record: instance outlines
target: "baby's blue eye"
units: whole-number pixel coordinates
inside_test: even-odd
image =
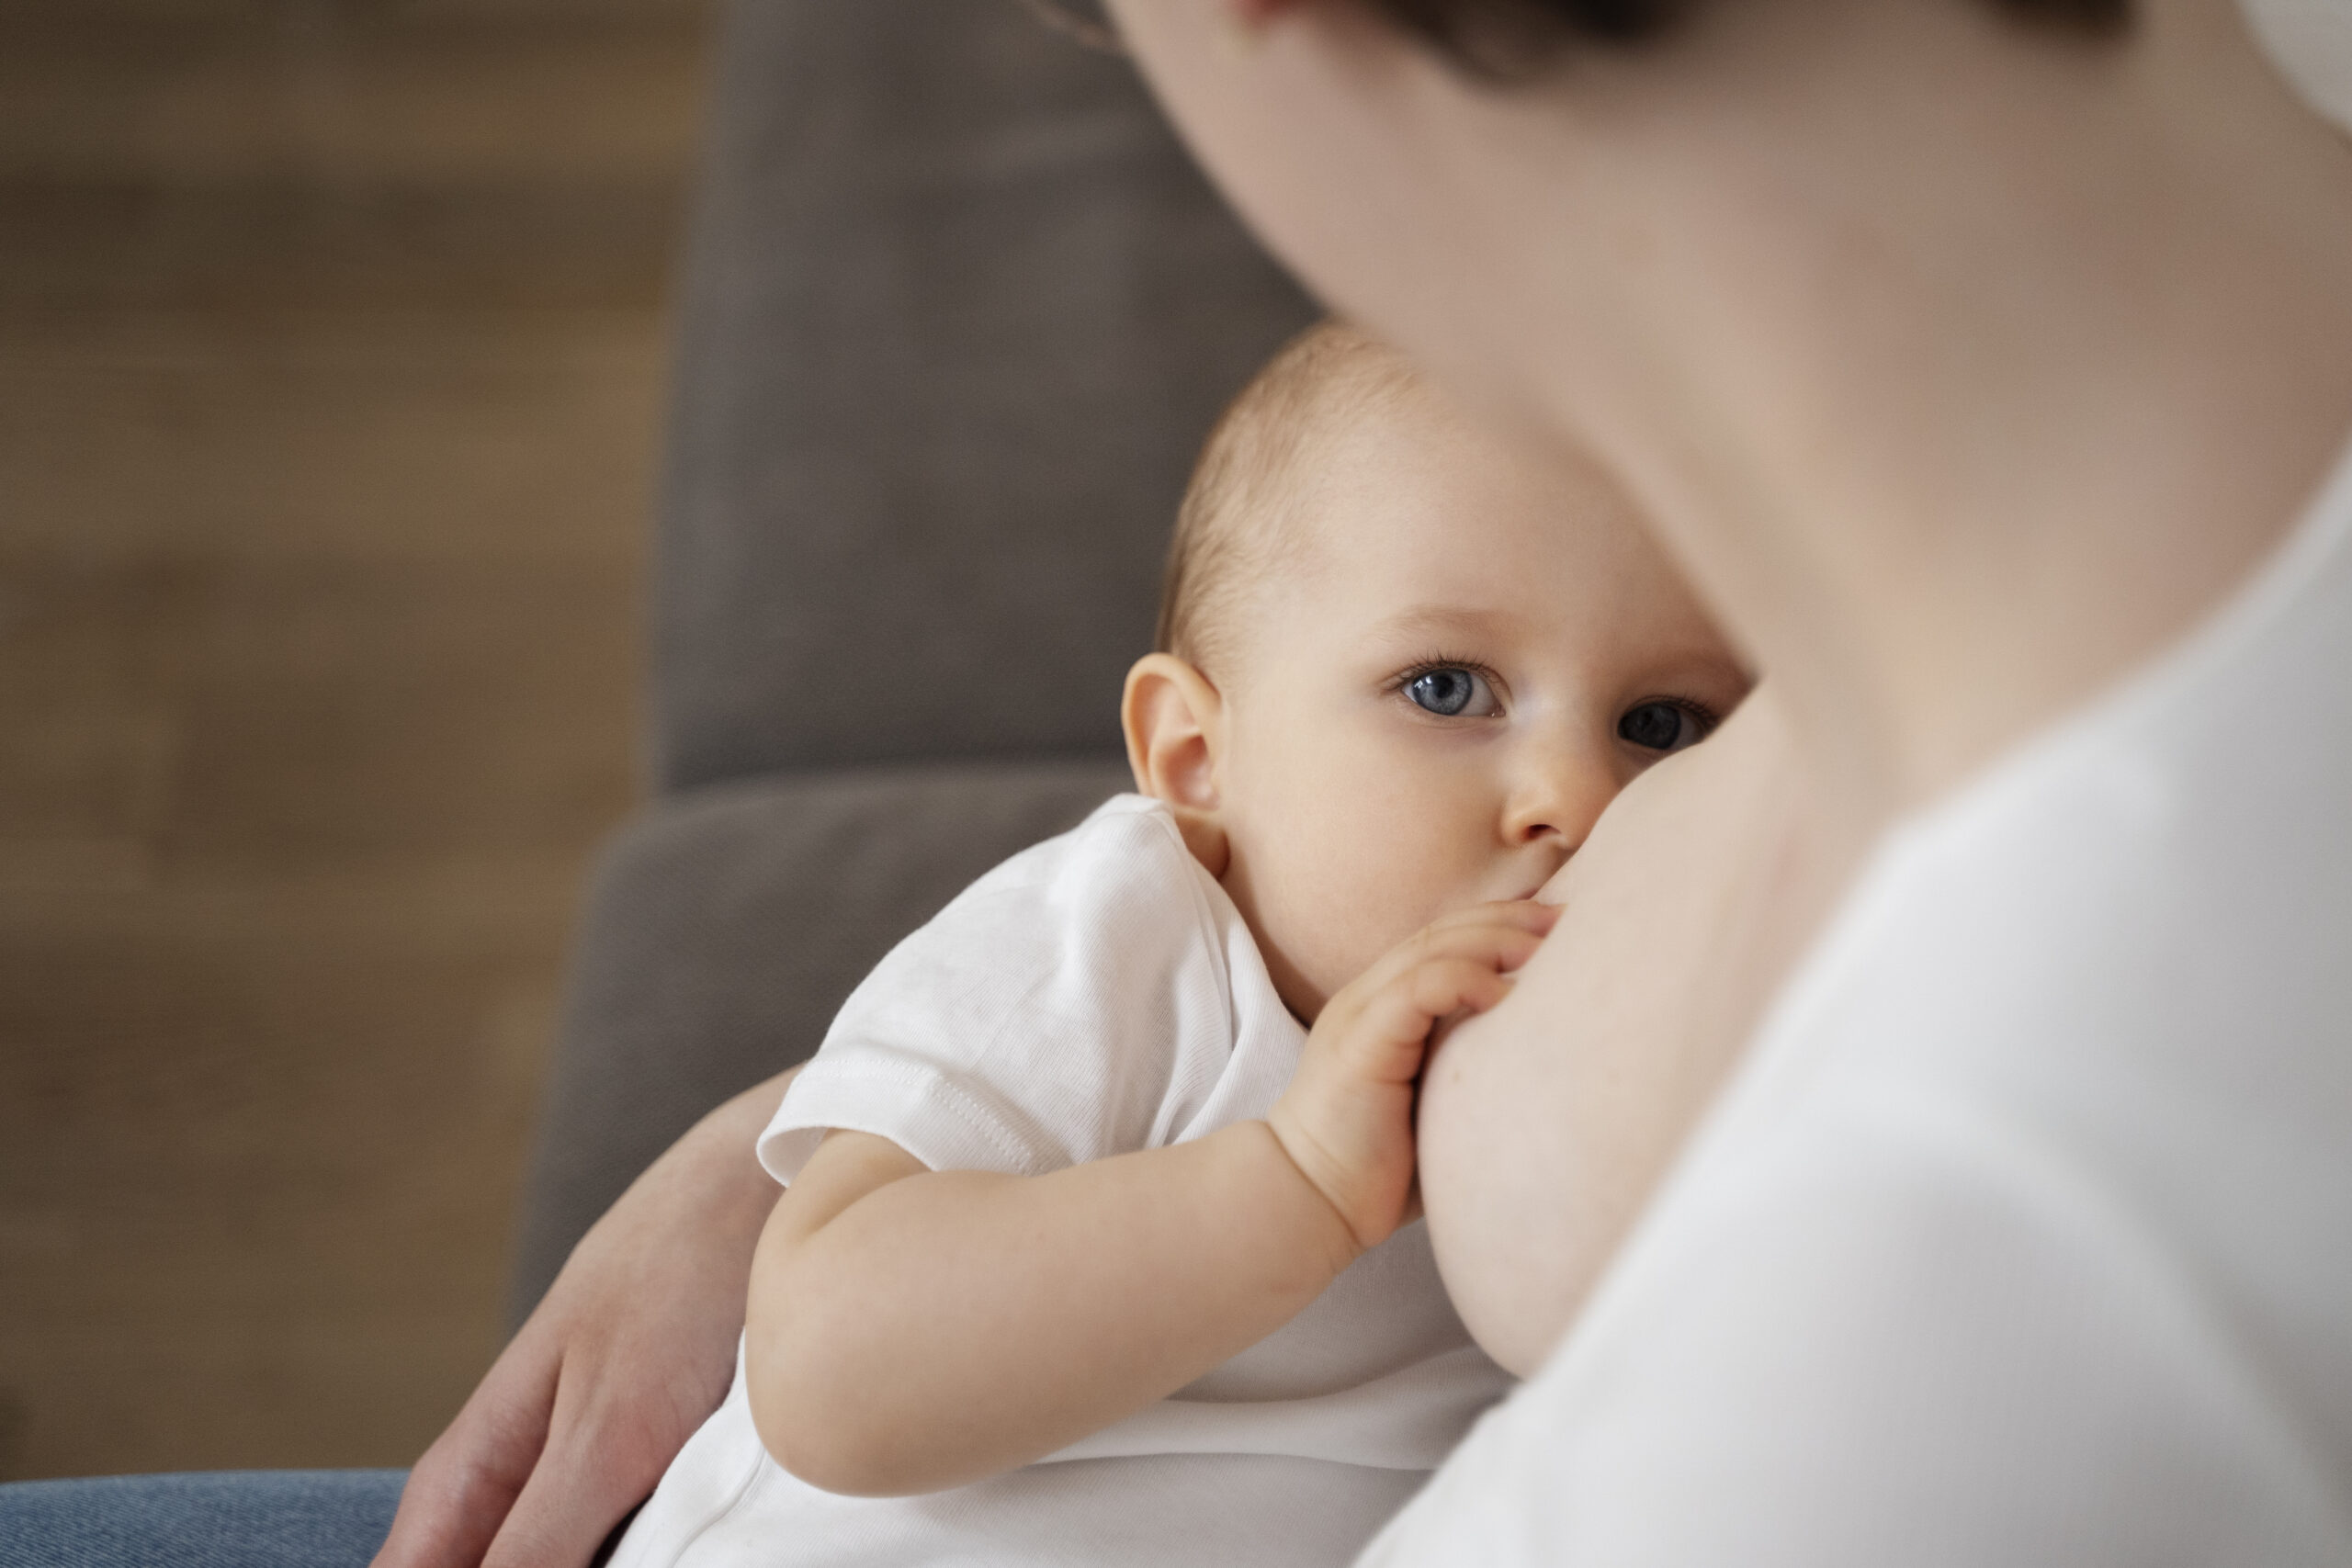
[[[1703,739],[1713,727],[1704,716],[1680,704],[1661,700],[1644,702],[1624,713],[1616,729],[1620,738],[1635,746],[1660,752],[1679,751]]]
[[[1428,671],[1413,677],[1404,687],[1405,694],[1417,706],[1440,716],[1487,716],[1497,709],[1492,692],[1485,679],[1474,671],[1461,668],[1450,667]]]

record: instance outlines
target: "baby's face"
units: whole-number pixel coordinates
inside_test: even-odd
[[[1367,417],[1305,457],[1297,482],[1303,558],[1250,610],[1223,688],[1226,737],[1217,770],[1218,812],[1230,852],[1224,883],[1259,937],[1285,1002],[1310,1021],[1330,996],[1387,950],[1442,913],[1478,902],[1531,897],[1580,845],[1598,814],[1627,782],[1661,757],[1698,740],[1745,696],[1750,679],[1614,490],[1596,473],[1539,469],[1422,394]]]

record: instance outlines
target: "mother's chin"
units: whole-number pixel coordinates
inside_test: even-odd
[[[1626,787],[1543,897],[1566,906],[1559,924],[1500,1006],[1455,1028],[1433,1055],[1418,1113],[1420,1185],[1440,1269],[1464,1323],[1496,1361],[1524,1377],[1556,1346],[1734,1064],[1764,1005],[1842,886],[1863,833],[1823,830],[1775,699],[1762,688],[1706,743],[1661,762]]]

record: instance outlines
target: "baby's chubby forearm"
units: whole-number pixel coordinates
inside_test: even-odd
[[[830,1133],[775,1209],[754,1260],[745,1344],[752,1415],[771,1456],[800,1478],[829,1491],[906,1495],[966,1483],[1041,1458],[1177,1391],[1284,1324],[1405,1220],[1412,1198],[1414,1089],[1434,1021],[1496,1004],[1558,915],[1548,906],[1510,902],[1455,911],[1390,952],[1323,1006],[1291,1085],[1268,1114],[1179,1145],[1102,1159],[1039,1177],[931,1170],[897,1145],[870,1134]]]
[[[1264,1122],[1253,1120],[1183,1144],[1095,1161],[1037,1178],[927,1169],[894,1144],[864,1134],[831,1134],[772,1216],[754,1267],[746,1348],[750,1402],[763,1441],[778,1462],[815,1486],[856,1495],[906,1495],[965,1483],[1039,1459],[1174,1392],[1278,1327],[1314,1299],[1362,1250],[1354,1231]]]

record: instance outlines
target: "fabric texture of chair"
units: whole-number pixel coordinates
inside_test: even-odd
[[[805,1057],[863,972],[982,869],[1074,820],[1123,784],[1115,705],[1125,666],[1148,647],[1165,540],[1195,450],[1221,405],[1313,310],[1201,180],[1126,62],[1078,48],[1009,0],[737,0],[723,24],[704,177],[685,273],[659,543],[650,809],[608,848],[582,921],[519,1235],[512,1310],[527,1314],[580,1235],[658,1152],[724,1097]]]

